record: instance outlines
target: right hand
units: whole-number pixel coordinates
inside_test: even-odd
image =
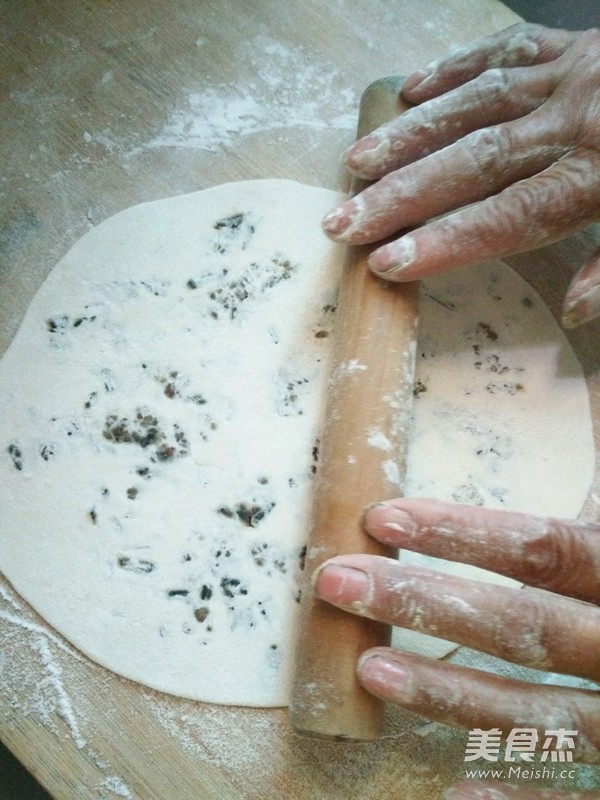
[[[546,245],[581,229],[600,218],[600,31],[592,30],[581,33],[554,30],[523,23],[477,41],[406,79],[402,92],[404,98],[416,106],[355,143],[345,154],[346,165],[355,174],[378,182],[332,211],[324,220],[325,233],[337,240],[353,244],[374,243],[411,226],[415,229],[376,249],[369,259],[370,268],[380,277],[394,281],[408,281]],[[574,277],[564,301],[563,325],[574,328],[600,314],[600,250]]]

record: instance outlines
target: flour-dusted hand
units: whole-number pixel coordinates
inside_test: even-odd
[[[388,545],[489,569],[525,583],[527,588],[507,588],[401,564],[392,559],[363,555],[339,556],[326,562],[317,576],[315,589],[318,597],[350,612],[444,638],[524,666],[599,681],[600,672],[600,525],[417,499],[402,499],[374,506],[365,513],[364,524],[368,534]],[[358,664],[359,680],[371,693],[430,719],[470,729],[500,729],[506,736],[514,727],[536,729],[542,738],[544,731],[558,727],[578,732],[574,750],[577,760],[600,765],[600,691],[518,681],[386,648],[379,648],[363,653]]]
[[[327,215],[323,228],[332,238],[352,244],[372,243],[403,230],[420,226],[373,251],[370,266],[380,276],[396,281],[416,280],[458,266],[472,264],[546,245],[587,226],[600,217],[600,31],[576,33],[522,23],[479,41],[407,78],[402,97],[416,106],[353,145],[345,154],[346,165],[357,175],[377,182]],[[568,290],[563,310],[563,325],[572,328],[600,314],[600,251],[577,273]]]

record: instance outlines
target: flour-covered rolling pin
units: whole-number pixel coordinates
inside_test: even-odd
[[[401,495],[404,481],[408,428],[413,391],[418,293],[417,284],[384,282],[368,271],[367,258],[373,247],[350,247],[343,273],[335,327],[333,363],[324,429],[322,433],[312,525],[307,552],[296,655],[295,675],[289,711],[292,728],[302,735],[340,740],[373,740],[380,735],[383,718],[382,703],[363,689],[356,679],[357,656],[370,647],[389,644],[391,629],[380,623],[345,613],[315,598],[311,587],[316,569],[331,556],[356,552],[386,555],[394,554],[365,534],[361,527],[361,514],[366,505]],[[361,100],[358,136],[363,136],[407,108],[399,98],[401,78],[381,78],[366,89]],[[356,180],[351,188],[354,194],[367,184]]]

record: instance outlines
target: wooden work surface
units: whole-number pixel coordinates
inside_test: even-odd
[[[359,96],[368,83],[386,74],[406,74],[455,46],[513,23],[518,18],[496,0],[350,0],[291,2],[284,0],[137,0],[110,2],[99,0],[9,0],[0,7],[0,82],[3,102],[0,123],[0,353],[8,346],[32,297],[54,264],[84,232],[113,213],[139,202],[189,192],[232,180],[280,177],[336,189],[346,188],[346,180],[338,155],[353,140]],[[387,738],[376,744],[352,746],[297,739],[289,731],[284,710],[257,710],[209,706],[162,695],[114,675],[78,654],[0,580],[0,737],[56,798],[221,799],[402,798],[432,800],[462,772],[466,736],[395,711],[390,713]],[[539,253],[514,259],[555,309],[569,272],[593,245],[593,231]],[[597,324],[571,337],[587,370],[596,418],[598,357],[591,344],[599,339]]]

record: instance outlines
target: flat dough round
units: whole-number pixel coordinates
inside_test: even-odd
[[[339,248],[322,235],[319,221],[339,196],[332,192],[284,181],[241,182],[130,208],[88,232],[58,264],[34,300],[15,340],[0,365],[0,566],[17,590],[54,626],[93,659],[119,673],[160,690],[198,699],[236,704],[275,705],[285,703],[289,676],[291,638],[314,467],[313,459],[339,279]]]
[[[127,209],[87,233],[58,264],[32,302],[19,333],[0,364],[0,567],[21,595],[85,654],[119,674],[166,692],[212,702],[265,706],[286,704],[303,553],[315,470],[315,448],[323,412],[342,250],[322,236],[319,219],[339,200],[336,193],[285,181],[269,180],[235,183]],[[487,267],[485,283],[477,287],[499,311],[499,320],[480,311],[474,329],[430,331],[429,314],[460,327],[459,296],[481,309],[459,272],[424,297],[420,372],[415,405],[415,452],[409,482],[414,492],[507,505],[509,501],[543,513],[537,482],[548,480],[548,498],[564,497],[561,514],[577,515],[592,476],[593,446],[586,389],[577,361],[537,295],[502,264]],[[450,484],[425,458],[429,428],[452,422],[451,406],[465,385],[423,367],[441,363],[427,337],[437,335],[445,345],[464,334],[464,365],[482,398],[468,393],[457,435],[465,449],[487,450],[452,463]],[[507,353],[489,339],[492,330],[502,335],[523,316]],[[452,434],[439,434],[435,460],[448,445],[455,460]],[[526,389],[487,391],[486,383],[522,383]],[[502,299],[490,294],[494,274],[503,287]],[[496,440],[497,402],[506,411]],[[522,363],[523,340],[531,344],[531,358]],[[495,355],[510,372],[493,372]],[[483,478],[473,467],[487,462]]]
[[[415,403],[408,466],[407,494],[482,506],[564,517],[578,513],[585,501],[593,475],[594,461],[590,406],[581,367],[564,334],[539,295],[508,266],[498,261],[472,268],[455,270],[422,282],[415,385]],[[571,458],[577,458],[579,467],[575,469]]]
[[[566,338],[540,296],[508,266],[498,261],[472,268],[460,269],[424,281],[421,290],[419,335],[415,382],[415,401],[407,470],[406,494],[494,508],[565,517],[576,517],[585,502],[594,475],[595,457],[590,406],[581,367]],[[510,586],[518,585],[515,581],[457,562],[442,561],[406,551],[400,555],[401,562],[443,571],[448,574]],[[392,637],[395,647],[440,658],[455,648],[454,643],[398,628]]]

